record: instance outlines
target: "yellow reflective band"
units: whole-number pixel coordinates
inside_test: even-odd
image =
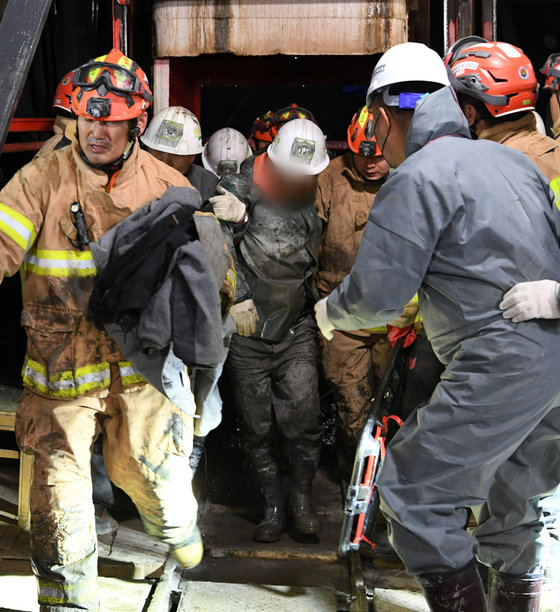
[[[27,251],[32,245],[36,237],[35,229],[32,222],[22,214],[0,202],[0,230],[9,237],[24,250]]]
[[[96,597],[97,589],[97,580],[81,580],[80,583],[57,583],[38,579],[39,585],[38,602],[40,605],[67,604],[71,603],[77,605],[86,604]],[[78,597],[76,591],[80,591]]]
[[[236,287],[236,281],[237,279],[235,270],[233,268],[229,268],[226,274],[226,278],[230,283],[232,287],[234,293],[235,293]]]
[[[126,361],[127,362],[120,362],[118,363],[121,376],[121,381],[124,387],[125,386],[138,383],[145,382],[145,380],[143,377],[130,362]]]
[[[24,257],[24,270],[41,276],[64,277],[78,276],[83,277],[91,277],[97,275],[97,270],[94,263],[91,251],[47,250],[33,249]]]
[[[554,179],[550,182],[550,186],[553,191],[555,195],[555,203],[559,210],[560,210],[560,176]]]
[[[22,375],[25,384],[48,396],[59,397],[76,397],[94,389],[107,388],[111,381],[109,362],[104,362],[95,365],[78,368],[75,372],[67,371],[53,375],[49,375],[46,367],[33,360],[26,358],[23,368]]]
[[[369,113],[368,112],[367,107],[364,106],[361,111],[358,119],[358,123],[362,129],[365,125],[367,121]]]

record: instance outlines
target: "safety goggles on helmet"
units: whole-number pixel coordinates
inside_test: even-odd
[[[117,95],[126,96],[138,95],[150,102],[152,101],[152,95],[147,89],[144,82],[134,73],[121,65],[107,62],[93,61],[85,64],[74,71],[73,82],[74,87],[78,87],[82,90],[97,90],[102,96],[109,91]]]

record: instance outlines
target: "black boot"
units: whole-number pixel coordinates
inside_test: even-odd
[[[516,575],[501,573],[492,568],[489,568],[488,575],[488,608],[489,612],[538,612],[543,580],[543,574],[539,573],[523,575]]]
[[[483,585],[475,562],[474,561],[460,570],[439,574],[425,574],[417,577],[418,582],[432,612],[487,612],[486,601]]]
[[[254,541],[272,543],[278,541],[285,530],[285,509],[280,477],[277,464],[268,452],[256,452],[250,457],[256,481],[264,498],[264,518],[255,529],[253,536]]]
[[[318,465],[318,452],[314,458],[309,450],[300,445],[293,445],[290,449],[290,476],[289,509],[291,519],[296,530],[303,534],[318,534],[322,529],[322,521],[315,511],[312,504],[312,482]]]
[[[204,451],[205,437],[193,436],[193,447],[189,459],[189,465],[192,471],[193,479],[197,469]]]

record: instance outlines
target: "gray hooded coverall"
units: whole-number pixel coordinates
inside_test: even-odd
[[[445,88],[425,97],[416,107],[406,143],[406,160],[391,174],[375,200],[353,270],[327,300],[327,315],[334,326],[346,330],[376,326],[395,317],[418,290],[424,324],[433,347],[446,369],[429,403],[410,417],[390,444],[379,484],[382,509],[389,521],[392,542],[411,575],[448,572],[465,567],[476,554],[481,562],[503,572],[522,574],[535,572],[542,564],[549,532],[543,527],[540,499],[554,492],[560,480],[560,328],[558,321],[537,320],[516,324],[504,319],[498,307],[504,293],[516,283],[545,278],[560,280],[559,214],[545,176],[520,153],[490,141],[470,141],[467,123],[451,89]],[[473,535],[464,530],[469,506],[479,521]]]

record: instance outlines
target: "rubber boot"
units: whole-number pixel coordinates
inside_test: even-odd
[[[274,543],[278,541],[285,530],[285,509],[280,477],[278,466],[270,454],[266,452],[255,452],[251,458],[252,465],[255,479],[261,491],[264,501],[264,518],[258,525],[253,534],[253,539],[258,542]]]
[[[432,612],[486,612],[487,608],[484,588],[475,562],[473,561],[463,568],[457,571],[439,574],[425,574],[417,577],[417,581]]]
[[[172,554],[181,567],[187,569],[191,569],[197,566],[201,561],[203,557],[203,543],[201,534],[199,529],[196,525],[187,543],[180,547],[172,550]]]
[[[193,479],[205,449],[205,437],[195,436],[193,438],[193,447],[189,459],[189,465],[191,469]]]
[[[544,577],[542,573],[529,574],[525,575],[516,575],[501,573],[492,568],[489,568],[488,575],[488,608],[489,612],[538,612],[539,608],[542,586]]]
[[[294,528],[300,533],[309,535],[319,533],[322,529],[322,520],[314,510],[312,502],[312,482],[318,465],[318,452],[314,458],[311,452],[301,445],[290,447],[290,471],[289,512]]]

